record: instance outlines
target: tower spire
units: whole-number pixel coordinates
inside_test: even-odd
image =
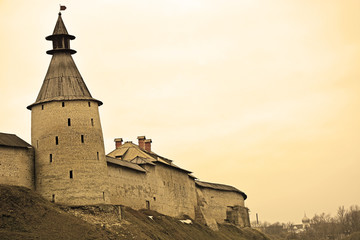
[[[53,49],[48,51],[47,50],[47,54],[53,55],[56,52],[69,52],[70,54],[74,54],[77,52],[74,50],[70,49],[70,40],[74,40],[75,36],[68,34],[67,30],[61,16],[61,12],[59,12],[57,21],[52,35],[46,37],[46,40],[51,40],[53,43]]]
[[[42,103],[53,101],[76,100],[88,100],[97,102],[99,106],[102,105],[102,102],[92,97],[71,55],[76,53],[76,51],[70,48],[70,40],[75,39],[75,36],[69,34],[62,19],[60,11],[59,13],[57,21],[52,35],[47,36],[46,40],[52,41],[53,45],[53,49],[47,51],[46,53],[52,55],[52,58],[46,75],[42,86],[35,102],[27,107],[30,110],[35,105]]]

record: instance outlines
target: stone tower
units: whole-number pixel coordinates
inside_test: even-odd
[[[109,203],[107,181],[107,169],[102,131],[98,108],[103,103],[93,98],[86,86],[76,66],[72,56],[77,51],[70,49],[70,43],[75,37],[68,34],[60,13],[59,14],[53,34],[47,37],[53,44],[53,49],[46,52],[52,56],[49,67],[36,101],[27,107],[31,112],[31,141],[35,151],[35,187],[37,192],[51,201],[68,205],[83,205]]]

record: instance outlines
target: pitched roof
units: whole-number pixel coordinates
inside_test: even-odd
[[[136,164],[126,161],[119,159],[114,158],[112,157],[106,156],[106,161],[109,163],[111,163],[119,166],[129,168],[138,171],[146,173],[146,172],[143,168]]]
[[[247,197],[247,195],[245,193],[232,186],[222,184],[212,183],[195,180],[195,184],[200,187],[207,188],[216,189],[214,190],[228,191],[240,193],[244,198],[245,201]]]
[[[142,157],[136,156],[138,157],[136,157],[133,159],[129,161],[135,164],[140,164],[138,165],[144,164],[157,165],[152,162],[152,161]]]
[[[32,148],[32,146],[20,138],[18,137],[14,134],[0,133],[0,146],[18,147],[27,148]]]
[[[188,173],[192,173],[190,171],[183,169],[172,163],[172,160],[163,157],[151,151],[151,152],[147,151],[144,149],[142,149],[137,145],[131,142],[125,142],[122,146],[114,150],[108,154],[108,156],[117,158],[121,158],[123,160],[132,162],[140,164],[152,164],[152,165],[160,163],[161,164],[175,168],[179,170],[184,171]]]

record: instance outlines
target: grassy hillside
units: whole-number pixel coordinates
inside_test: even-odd
[[[186,239],[203,240],[269,240],[266,236],[250,228],[240,229],[234,226],[225,224],[219,226],[219,231],[215,232],[204,226],[194,222],[190,224],[182,223],[177,219],[162,215],[156,212],[146,210],[136,211],[129,208],[122,208],[120,209],[115,206],[87,206],[72,208],[57,205],[49,202],[37,194],[25,188],[4,185],[0,185],[0,239],[20,239],[24,240],[35,239],[45,239],[49,240],[64,239],[134,239],[145,240],[149,239],[168,240],[182,240]]]

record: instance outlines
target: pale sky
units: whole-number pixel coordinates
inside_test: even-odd
[[[154,152],[174,160],[176,164],[193,172],[200,180],[232,185],[249,195],[245,205],[250,208],[251,221],[257,212],[261,221],[300,223],[305,211],[308,217],[321,212],[335,214],[339,206],[360,205],[359,171],[360,167],[360,81],[360,0],[163,0],[125,0],[75,1],[63,0],[68,9],[61,14],[69,33],[76,36],[70,46],[78,52],[73,57],[93,97],[105,102],[100,111],[107,154],[114,148],[113,139],[118,137],[137,143],[136,137],[142,135],[153,140],[152,147]],[[53,47],[44,38],[52,33],[57,19],[59,1],[47,0],[26,1],[14,0],[0,0],[0,115],[0,132],[14,133],[30,143],[30,111],[25,108],[35,101],[51,59],[45,52]]]

